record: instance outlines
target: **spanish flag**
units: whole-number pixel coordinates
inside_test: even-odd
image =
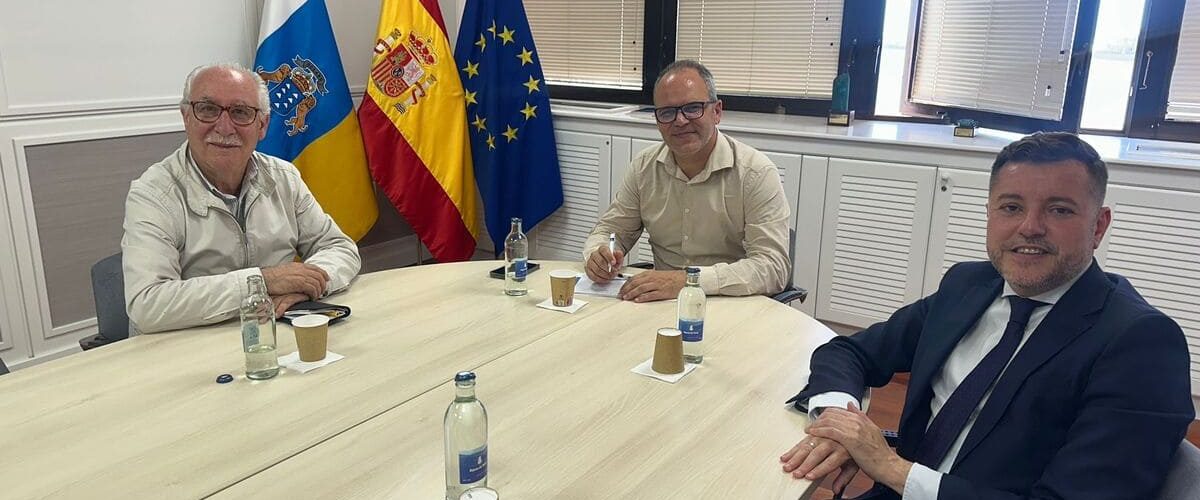
[[[358,240],[366,234],[378,218],[378,209],[368,170],[363,144],[351,97],[324,0],[268,0],[264,7],[258,48],[255,57],[255,70],[265,81],[269,90],[271,121],[265,137],[258,145],[257,150],[293,163],[323,209],[349,237]]]
[[[436,260],[443,262],[468,260],[475,251],[477,224],[476,188],[467,131],[465,98],[437,0],[383,0],[367,91],[358,113],[372,175],[392,203],[407,220]]]

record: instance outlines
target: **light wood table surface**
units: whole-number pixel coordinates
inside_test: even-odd
[[[487,278],[487,271],[498,265],[495,261],[415,267],[363,275],[347,292],[326,299],[353,308],[352,317],[330,329],[329,349],[347,358],[304,375],[284,370],[271,381],[245,380],[239,327],[236,321],[210,327],[142,336],[0,376],[0,498],[200,498],[281,462],[435,388],[439,388],[459,370],[478,368],[569,326],[604,314],[615,302],[597,301],[573,316],[533,307],[548,296],[548,271],[531,274],[530,295],[518,298],[504,296],[502,281]],[[279,354],[295,352],[290,326],[279,326]],[[218,385],[214,379],[223,372],[235,375],[235,382]],[[575,263],[544,263],[543,268],[578,267]],[[440,454],[424,458],[441,464]]]
[[[751,499],[807,497],[816,485],[784,475],[777,457],[802,438],[806,417],[783,404],[807,379],[810,353],[835,334],[811,318],[765,297],[709,298],[706,322],[706,353],[703,365],[674,385],[632,373],[630,369],[651,356],[657,328],[675,322],[675,302],[639,304],[581,295],[589,304],[577,314],[595,313],[478,368],[477,393],[489,414],[489,486],[498,490],[502,499]],[[444,494],[443,413],[454,396],[453,382],[446,375],[443,385],[218,493],[214,498],[442,498]],[[451,362],[443,374],[473,366],[465,359]],[[529,304],[517,303],[512,307],[516,316],[532,315]],[[535,287],[547,279],[544,272],[531,275]]]

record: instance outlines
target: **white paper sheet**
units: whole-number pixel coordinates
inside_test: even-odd
[[[618,297],[621,288],[625,282],[625,278],[620,277],[613,280],[606,284],[598,284],[589,279],[586,274],[581,274],[575,288],[575,293],[611,297]]]

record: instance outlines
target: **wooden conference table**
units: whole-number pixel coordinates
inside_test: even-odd
[[[651,356],[656,328],[674,323],[674,302],[636,304],[603,297],[578,296],[590,304],[573,315],[534,307],[548,296],[548,272],[531,273],[528,297],[503,296],[501,281],[485,277],[495,261],[413,267],[363,275],[348,292],[330,299],[353,308],[352,318],[331,328],[329,348],[347,358],[305,375],[287,371],[268,381],[245,380],[237,323],[138,337],[0,377],[0,480],[6,498],[251,498],[440,498],[444,493],[442,416],[453,395],[453,373],[472,368],[478,375],[477,393],[489,411],[489,483],[504,498],[802,498],[815,486],[782,473],[776,457],[802,437],[805,417],[782,404],[804,384],[809,354],[834,333],[802,313],[764,297],[708,299],[705,364],[674,385],[630,373],[631,368]],[[279,353],[295,351],[289,326],[279,327]],[[579,263],[547,262],[542,267],[579,269]],[[214,383],[220,373],[235,374],[233,384]]]

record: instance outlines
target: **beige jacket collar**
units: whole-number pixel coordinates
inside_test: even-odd
[[[189,153],[187,140],[174,154],[175,165],[182,165],[182,171],[172,172],[173,176],[180,185],[180,189],[186,193],[186,199],[189,210],[199,216],[207,216],[209,209],[218,208],[224,211],[228,210],[224,201],[218,197],[207,188],[207,180],[203,178],[198,167],[192,161]],[[262,153],[255,151],[250,158],[252,175],[248,175],[248,183],[245,204],[247,208],[259,195],[272,195],[275,190],[275,183],[270,175],[260,175],[260,170],[264,164],[261,157]]]

